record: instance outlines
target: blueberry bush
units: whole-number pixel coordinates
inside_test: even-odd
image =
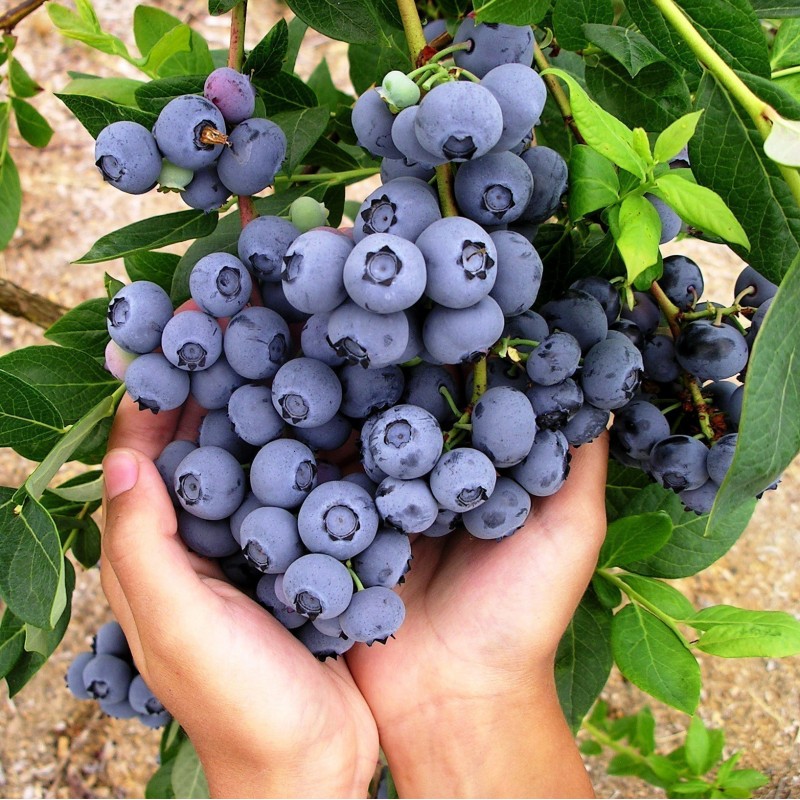
[[[800,623],[789,613],[714,605],[699,610],[670,582],[705,570],[736,545],[758,502],[800,450],[800,329],[800,2],[796,0],[286,0],[292,12],[246,51],[247,0],[209,0],[208,13],[230,18],[230,48],[216,51],[190,26],[155,6],[138,5],[132,22],[136,51],[106,31],[89,0],[75,0],[74,8],[50,1],[46,13],[62,35],[135,66],[141,79],[75,74],[58,96],[94,140],[94,160],[112,192],[172,191],[176,210],[108,232],[74,263],[123,262],[126,275],[107,275],[104,290],[47,325],[47,343],[0,356],[0,444],[39,464],[20,487],[0,487],[0,672],[12,696],[21,691],[57,648],[68,625],[77,570],[98,564],[102,462],[112,418],[124,392],[153,413],[181,406],[190,395],[207,410],[196,443],[174,442],[158,459],[188,548],[221,562],[227,574],[322,659],[402,633],[403,603],[394,590],[409,566],[411,534],[502,539],[518,532],[538,502],[568,481],[570,452],[610,430],[606,537],[591,584],[561,643],[554,668],[563,711],[588,756],[612,749],[611,773],[636,775],[675,797],[747,797],[767,779],[722,757],[724,734],[693,716],[682,745],[658,754],[650,711],[611,720],[599,697],[613,668],[657,701],[695,716],[702,687],[697,652],[726,658],[791,656],[800,653]],[[148,797],[202,796],[208,791],[190,741],[140,679],[119,629],[111,625],[69,670],[69,689],[112,714],[164,727],[159,768],[148,787]],[[6,246],[18,222],[22,189],[7,146],[12,117],[26,142],[45,147],[53,131],[29,101],[40,89],[19,62],[13,28],[41,3],[27,2],[1,16],[0,67],[8,98],[0,102],[0,246]],[[728,246],[747,263],[730,298],[705,298],[702,267],[684,255],[661,256],[660,244],[691,237]],[[305,82],[294,65],[308,28],[347,43],[353,96],[333,83],[325,59]],[[346,477],[325,455],[356,436],[364,472]],[[346,201],[345,189],[375,175],[382,186]],[[58,483],[57,474],[67,461],[86,466],[77,478]],[[394,790],[385,766],[373,787],[384,797]]]

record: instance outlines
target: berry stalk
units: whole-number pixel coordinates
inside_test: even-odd
[[[697,379],[684,371],[683,380],[685,386],[690,393],[701,430],[709,442],[713,442],[715,438],[708,407],[702,395]],[[650,290],[666,318],[674,340],[678,338],[681,332],[679,321],[681,314],[680,310],[667,296],[657,281],[653,281]]]
[[[243,0],[232,9],[228,59],[227,65],[241,73],[244,62],[247,0]],[[242,229],[258,215],[253,203],[252,197],[239,195],[238,204]]]

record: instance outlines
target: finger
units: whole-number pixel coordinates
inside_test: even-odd
[[[116,619],[122,627],[135,662],[141,671],[144,661],[140,636],[132,612],[112,566],[105,554],[101,553],[100,567],[101,581],[102,588]]]
[[[119,405],[109,437],[108,450],[119,448],[135,448],[151,459],[155,459],[169,442],[173,440],[182,412],[180,408],[169,411],[162,411],[154,415],[148,410],[140,411],[135,403],[129,396],[125,395]]]
[[[200,425],[203,418],[208,412],[190,395],[183,407],[183,412],[174,435],[175,439],[186,440],[196,442],[198,438]]]
[[[176,516],[165,486],[151,459],[137,449],[116,448],[108,453],[103,464],[106,486],[106,517],[102,545],[104,553],[114,572],[143,639],[159,638],[165,612],[173,619],[187,618],[197,613],[197,602],[206,596],[206,592],[185,547],[178,537]]]
[[[560,546],[573,553],[573,557],[588,561],[595,558],[604,538],[606,528],[605,497],[608,457],[608,433],[604,434],[593,442],[574,449],[569,477],[556,495],[537,501],[534,497],[534,506],[537,521],[556,536]]]

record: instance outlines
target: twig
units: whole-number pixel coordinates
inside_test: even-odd
[[[48,328],[66,312],[65,308],[41,295],[29,291],[8,280],[0,279],[0,310],[13,316],[24,319],[44,329]]]
[[[23,0],[25,1],[9,9],[0,16],[0,29],[9,34],[13,31],[14,27],[26,17],[28,16],[45,2],[45,0]]]
[[[585,141],[577,127],[572,112],[570,103],[568,98],[555,77],[551,73],[543,77],[549,91],[557,105],[567,126],[569,127],[577,143],[585,145]],[[540,71],[544,71],[551,66],[536,40],[534,38],[534,60]]]

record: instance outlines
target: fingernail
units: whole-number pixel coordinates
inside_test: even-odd
[[[124,450],[113,450],[107,454],[103,462],[104,477],[107,497],[112,500],[122,493],[128,491],[134,487],[138,478],[138,462],[133,454]]]

